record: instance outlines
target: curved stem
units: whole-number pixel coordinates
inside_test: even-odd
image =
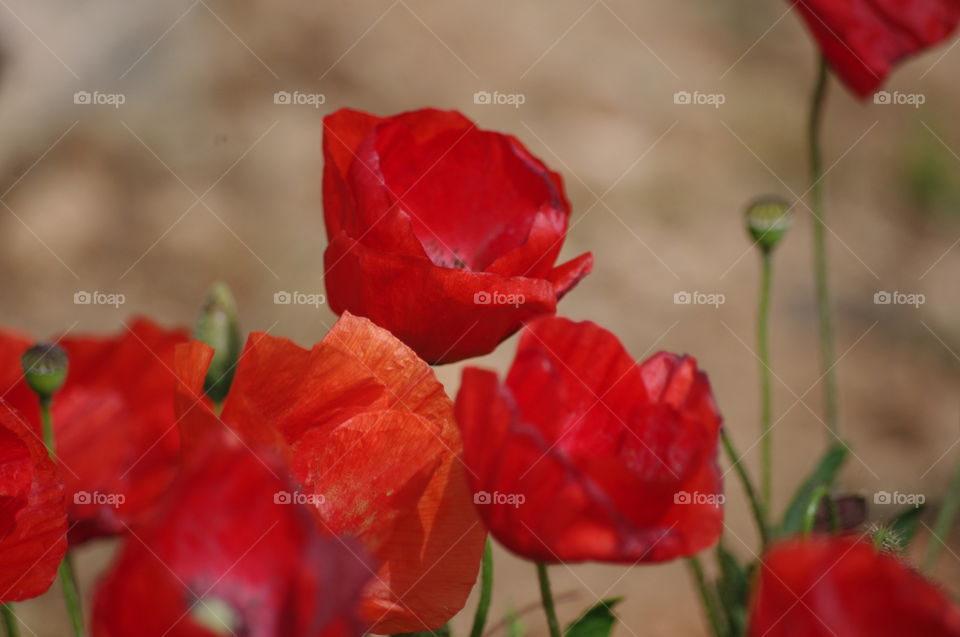
[[[826,424],[834,437],[838,434],[838,405],[833,324],[829,286],[824,197],[821,140],[823,114],[826,102],[828,73],[826,61],[821,56],[817,78],[812,96],[808,124],[808,135],[811,209],[813,213],[815,282],[818,311],[822,377],[824,381],[824,407]]]
[[[553,597],[546,565],[539,562],[536,565],[542,601],[544,610],[547,620],[550,637],[561,637],[561,633],[555,610]]]
[[[697,556],[691,556],[687,561],[689,565],[700,595],[702,603],[706,611],[712,630],[712,634],[718,637],[722,637],[723,633],[723,625],[715,599],[709,587],[700,561]]]
[[[64,597],[65,605],[68,612],[75,637],[85,637],[85,629],[82,614],[82,606],[73,570],[69,551],[61,563],[58,572]],[[41,416],[45,444],[51,457],[55,459],[55,437],[50,398],[40,400]]]
[[[769,528],[766,516],[766,511],[762,502],[758,497],[756,492],[739,455],[734,448],[732,441],[726,429],[721,427],[721,440],[735,471],[739,477],[751,507],[753,514],[763,546],[767,545],[769,538]]]
[[[762,253],[762,268],[759,298],[757,336],[758,355],[760,367],[761,394],[761,491],[764,505],[767,511],[771,509],[772,495],[772,373],[770,366],[769,351],[769,320],[772,279],[772,255],[765,249]]]
[[[470,637],[481,637],[486,623],[492,595],[493,579],[493,563],[492,544],[489,536],[486,541],[485,550],[483,556],[481,570],[481,584],[479,600],[470,634]]]
[[[12,606],[13,605],[5,603],[0,606],[0,614],[1,614],[7,637],[19,637],[18,621]]]

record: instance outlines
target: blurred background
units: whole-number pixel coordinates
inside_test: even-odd
[[[600,0],[451,2],[437,0],[299,1],[147,0],[0,0],[0,324],[36,334],[118,331],[128,316],[145,313],[168,325],[191,324],[207,287],[217,278],[228,282],[238,298],[244,326],[310,344],[322,338],[335,318],[326,307],[273,304],[276,292],[322,293],[321,117],[345,105],[383,115],[426,106],[459,109],[483,127],[512,133],[564,177],[574,212],[563,258],[593,251],[596,270],[560,304],[563,315],[595,321],[617,333],[638,359],[660,349],[692,353],[710,375],[727,424],[755,473],[758,450],[758,365],[753,350],[759,258],[742,227],[743,205],[759,194],[778,194],[794,201],[807,191],[804,119],[815,68],[815,48],[786,2]],[[885,519],[900,509],[872,502],[877,491],[921,494],[935,504],[960,456],[960,295],[960,189],[959,52],[952,41],[898,68],[886,90],[923,97],[923,105],[859,103],[837,83],[831,84],[825,141],[832,278],[835,294],[843,435],[855,452],[841,478],[845,490],[868,497],[871,520]],[[809,213],[800,205],[794,229],[776,253],[772,337],[775,398],[776,504],[781,507],[824,446],[812,281]],[[562,621],[599,599],[622,594],[620,637],[707,634],[684,563],[630,568],[584,565],[552,568]],[[499,552],[492,625],[514,609],[531,635],[544,635],[533,566]],[[726,543],[745,558],[758,546],[740,489],[729,473]],[[57,591],[20,607],[32,635],[67,633]],[[87,595],[115,546],[109,543],[83,549],[78,564]],[[960,549],[954,536],[933,575],[954,593],[960,592]],[[674,303],[677,292],[724,295],[719,306]],[[496,354],[472,363],[505,370],[516,344],[512,338]],[[918,306],[874,303],[877,292],[924,295]],[[120,306],[75,303],[83,292],[124,295]],[[462,364],[437,370],[453,396]],[[463,635],[474,604],[453,625]]]

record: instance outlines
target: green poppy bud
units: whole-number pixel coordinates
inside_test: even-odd
[[[781,198],[773,197],[762,197],[749,204],[746,211],[746,222],[748,231],[751,237],[761,248],[765,252],[770,252],[776,246],[791,227],[793,219],[793,215],[790,204]]]
[[[68,370],[68,355],[62,347],[52,344],[41,343],[30,348],[21,356],[21,362],[25,377],[30,388],[37,394],[41,401],[49,401],[55,392],[59,390],[65,381]]]

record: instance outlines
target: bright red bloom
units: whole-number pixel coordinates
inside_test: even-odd
[[[222,413],[222,420],[246,439],[277,448],[288,459],[301,492],[313,497],[321,528],[336,535],[356,536],[381,565],[376,577],[366,589],[360,612],[375,633],[413,632],[438,628],[462,608],[477,576],[486,533],[473,508],[458,456],[461,444],[453,417],[453,406],[431,369],[415,353],[387,332],[367,320],[346,313],[323,340],[308,351],[289,341],[259,333],[250,334]],[[204,368],[186,370],[191,376],[204,372]]]
[[[481,130],[458,112],[427,109],[383,118],[344,108],[324,118],[324,213],[329,243],[325,256],[325,282],[332,310],[366,316],[404,341],[429,363],[445,363],[485,354],[534,316],[555,313],[557,301],[593,268],[589,252],[555,267],[566,232],[570,209],[560,176],[549,169],[512,136]]]
[[[748,635],[752,637],[892,637],[920,636],[960,637],[960,611],[941,590],[894,556],[877,552],[873,546],[855,537],[820,536],[790,539],[770,548],[764,556],[751,603]]]
[[[517,354],[504,384],[493,372],[467,367],[456,402],[456,414],[464,437],[464,458],[475,494],[475,502],[491,533],[505,546],[521,556],[538,561],[654,562],[692,555],[715,543],[722,530],[722,483],[716,459],[720,420],[707,378],[692,359],[662,352],[638,365],[614,335],[590,322],[577,323],[551,316],[529,323],[522,333]]]
[[[69,336],[57,342],[69,355],[68,379],[52,400],[58,459],[62,466],[70,510],[72,544],[94,537],[117,534],[148,512],[175,477],[180,445],[172,399],[177,381],[173,369],[175,346],[190,339],[186,330],[166,330],[145,319],[138,319],[118,334],[107,336]],[[0,393],[40,432],[38,400],[23,378],[20,356],[34,343],[23,336],[0,332]]]
[[[960,21],[960,2],[956,0],[791,0],[804,19],[835,73],[861,98],[868,96],[879,88],[899,61],[935,45],[950,36]]]
[[[125,637],[132,634],[147,637],[201,637],[230,634],[254,637],[359,637],[364,629],[356,614],[360,591],[374,571],[357,542],[327,537],[318,529],[310,509],[292,498],[296,491],[283,461],[273,452],[242,442],[190,395],[202,393],[203,374],[187,380],[191,391],[182,401],[195,407],[184,424],[183,469],[157,516],[130,535],[118,559],[97,589],[93,623],[95,637]],[[184,356],[208,364],[212,350],[200,344],[185,347]]]
[[[63,482],[43,443],[21,416],[0,400],[0,602],[18,601],[38,596],[48,589],[56,576],[58,567],[66,552],[67,521]]]

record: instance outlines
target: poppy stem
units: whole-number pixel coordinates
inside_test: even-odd
[[[762,545],[766,546],[769,539],[769,529],[764,504],[758,497],[752,482],[743,465],[742,458],[735,449],[731,438],[725,427],[721,427],[721,434],[722,443],[731,462],[741,482],[750,505],[758,530]]]
[[[687,560],[698,589],[702,602],[712,629],[712,634],[718,637],[722,637],[724,633],[720,616],[716,603],[716,599],[708,585],[701,562],[697,556],[692,556]]]
[[[811,185],[809,189],[813,216],[815,285],[819,320],[822,378],[825,382],[824,389],[824,403],[825,421],[832,437],[836,437],[838,433],[838,401],[833,322],[829,288],[824,197],[821,139],[822,124],[827,94],[828,66],[825,59],[821,56],[816,80],[811,100],[808,128],[809,161]]]
[[[762,268],[759,298],[757,336],[758,354],[760,366],[761,392],[761,490],[765,510],[770,510],[772,505],[772,375],[769,354],[769,321],[772,280],[772,258],[770,250],[762,250]]]
[[[486,624],[492,595],[493,579],[493,561],[492,544],[488,535],[481,565],[481,581],[480,596],[477,607],[472,628],[471,627],[470,637],[481,637]]]
[[[69,550],[60,565],[58,572],[67,611],[70,617],[71,623],[75,637],[85,637],[85,630],[82,615],[82,607],[72,566]],[[51,457],[56,461],[55,446],[55,436],[51,405],[52,397],[40,397],[41,418],[45,444]]]
[[[923,562],[923,570],[929,571],[934,565],[944,544],[944,540],[948,535],[955,521],[960,503],[960,463],[959,463],[949,484],[948,489],[934,523],[933,536],[928,544]]]
[[[7,637],[19,637],[18,619],[17,619],[12,604],[3,603],[0,607],[2,610],[2,614],[3,624],[5,628]]]
[[[812,494],[804,514],[804,519],[802,528],[804,537],[812,534],[816,521],[817,514],[819,511],[821,501],[826,499],[828,506],[828,514],[830,517],[831,530],[835,531],[839,530],[839,518],[835,503],[831,499],[829,495],[830,487],[827,485],[821,485]]]
[[[546,616],[550,634],[550,637],[561,637],[561,633],[555,610],[554,601],[546,565],[538,561],[536,565],[543,607]]]

